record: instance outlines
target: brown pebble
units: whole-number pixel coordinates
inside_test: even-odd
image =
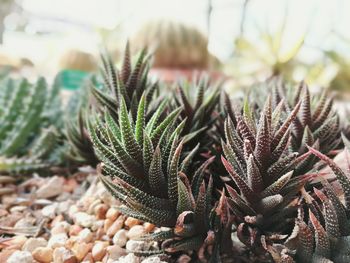
[[[45,247],[37,247],[32,253],[33,258],[37,261],[41,263],[48,263],[52,261],[53,257],[53,251],[51,248]]]
[[[110,228],[114,221],[110,219],[107,218],[104,222],[104,227],[103,228],[105,233],[107,233],[108,229]]]
[[[7,262],[7,259],[17,250],[15,249],[5,249],[1,251],[0,254],[0,262]]]
[[[8,248],[15,249],[21,249],[27,240],[27,237],[23,236],[15,236],[8,242],[9,246]]]
[[[74,254],[75,255],[79,262],[83,260],[87,254],[92,248],[93,245],[91,243],[87,244],[83,242],[83,243],[76,242],[71,249]]]
[[[95,212],[97,219],[104,219],[106,218],[106,214],[108,210],[108,206],[104,204],[100,204],[96,206],[94,210],[95,210]]]
[[[108,243],[102,242],[96,242],[92,249],[92,256],[95,261],[99,261],[102,260],[102,259],[106,253],[106,248],[108,245]]]
[[[92,263],[94,262],[92,255],[92,253],[90,252],[84,257],[83,262],[87,262]]]
[[[145,224],[144,222],[144,226],[143,224],[146,233],[148,233],[154,230],[155,226],[156,225],[147,222]]]
[[[112,208],[109,208],[106,214],[106,218],[109,219],[113,221],[117,219],[121,213],[114,207],[110,207]]]
[[[65,192],[73,192],[75,188],[76,189],[78,186],[78,184],[76,180],[72,178],[68,179],[67,179],[64,184],[63,188]]]
[[[127,233],[128,234],[126,234],[129,239],[136,239],[142,236],[146,233],[143,226],[141,225],[136,225],[131,228],[130,229]]]
[[[53,253],[53,261],[59,263],[76,263],[78,262],[76,256],[70,250],[63,247],[58,247],[60,248],[56,248]]]
[[[76,242],[75,241],[73,238],[69,238],[66,242],[64,246],[65,247],[69,249],[73,249],[72,248]]]
[[[101,239],[105,234],[105,232],[103,228],[98,228],[96,232],[96,240],[101,240]]]
[[[115,235],[116,232],[122,228],[124,224],[125,218],[124,216],[119,216],[116,221],[113,222],[113,223],[107,231],[107,233],[106,234],[111,237]]]
[[[63,221],[64,219],[63,215],[61,214],[59,215],[58,215],[52,220],[51,224],[51,228],[55,227],[56,224]]]
[[[8,215],[8,211],[5,209],[0,209],[0,217],[2,217]]]
[[[142,222],[141,221],[132,217],[128,217],[125,222],[125,225],[130,228],[136,225],[138,225]]]
[[[75,236],[79,234],[79,233],[83,228],[81,226],[77,225],[72,225],[69,230],[69,236]]]

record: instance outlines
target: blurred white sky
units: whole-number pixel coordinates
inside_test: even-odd
[[[124,38],[133,33],[138,26],[148,19],[161,18],[170,18],[188,23],[196,26],[205,33],[207,32],[207,20],[208,0],[86,0],[23,0],[23,7],[36,20],[32,25],[39,24],[43,28],[61,28],[65,33],[70,32],[72,36],[72,41],[86,49],[94,50],[98,45],[98,38],[93,36],[96,26],[111,29],[119,25],[126,31]],[[258,28],[272,32],[280,26],[284,16],[288,14],[287,26],[284,41],[289,42],[307,31],[306,48],[303,52],[305,57],[315,58],[317,49],[344,49],[350,54],[349,45],[344,45],[329,33],[333,30],[350,40],[350,0],[250,0],[247,8],[245,34],[251,38],[258,40]],[[209,50],[221,59],[226,60],[232,53],[234,40],[239,34],[244,0],[212,0],[213,11],[211,17],[211,26],[209,40]],[[20,45],[9,33],[5,39],[5,43]]]

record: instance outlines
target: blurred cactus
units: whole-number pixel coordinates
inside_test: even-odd
[[[31,84],[25,79],[15,80],[7,78],[0,83],[0,157],[1,161],[0,166],[1,171],[10,173],[27,172],[44,168],[59,162],[59,157],[55,156],[59,150],[57,146],[58,140],[58,133],[57,128],[60,124],[60,101],[58,96],[59,86],[54,84],[50,90],[44,78],[39,78],[35,84]]]

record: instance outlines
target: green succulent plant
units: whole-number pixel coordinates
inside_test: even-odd
[[[91,79],[83,83],[79,90],[75,91],[68,102],[67,108],[65,112],[65,136],[68,142],[67,151],[65,155],[67,159],[71,164],[71,166],[88,165],[95,167],[99,162],[95,154],[87,129],[87,122],[89,121],[88,114],[89,109],[90,105],[89,96],[89,87]]]
[[[60,138],[58,127],[60,123],[60,102],[58,94],[59,89],[58,85],[54,85],[50,90],[47,84],[43,78],[39,78],[35,84],[31,84],[24,78],[17,80],[8,78],[0,83],[0,170],[3,172],[13,173],[28,172],[35,170],[40,170],[49,166],[57,164],[61,161],[59,142]]]
[[[217,108],[220,97],[220,85],[213,87],[210,83],[208,77],[203,76],[196,80],[190,83],[184,83],[180,84],[177,90],[178,94],[175,94],[174,97],[176,107],[182,107],[182,111],[180,115],[181,120],[186,119],[185,126],[183,130],[183,134],[195,133],[199,136],[205,134],[205,132],[211,128],[218,116]],[[203,141],[209,138],[205,138]]]
[[[85,113],[83,109],[81,109],[78,114],[77,118],[68,118],[66,121],[66,136],[69,142],[69,146],[67,155],[68,159],[75,163],[83,165],[86,164],[90,165],[94,168],[99,162],[94,152],[93,146],[89,136],[86,128],[88,119],[84,115]]]
[[[118,123],[114,120],[110,113],[106,111],[103,118],[90,125],[89,130],[96,154],[102,162],[100,166],[101,178],[106,187],[124,206],[119,209],[125,214],[154,224],[158,226],[169,227],[169,231],[161,232],[151,235],[145,239],[164,240],[162,248],[168,252],[175,252],[181,250],[198,250],[206,238],[209,225],[209,215],[212,209],[211,202],[212,180],[205,184],[203,178],[206,168],[212,160],[208,160],[198,168],[194,174],[186,175],[193,156],[197,149],[196,147],[185,159],[180,157],[185,140],[180,140],[180,135],[185,126],[185,119],[178,124],[181,107],[167,113],[167,101],[164,101],[150,119],[146,122],[146,98],[143,94],[138,105],[136,120],[131,119],[132,114],[127,108],[126,102],[121,98]]]
[[[102,69],[101,67],[102,84],[95,82],[94,85],[90,85],[90,90],[97,103],[97,107],[101,109],[106,108],[114,119],[118,121],[118,109],[121,98],[123,98],[126,104],[127,108],[131,110],[133,118],[136,118],[138,103],[142,95],[145,94],[145,101],[147,105],[150,103],[154,93],[158,88],[158,82],[152,82],[148,79],[149,61],[146,49],[142,50],[137,58],[135,63],[132,63],[130,54],[129,45],[127,44],[124,54],[123,64],[120,70],[115,67],[111,58],[108,54],[102,55]]]
[[[246,101],[242,116],[236,116],[237,122],[236,128],[231,120],[227,118],[224,125],[226,141],[222,143],[223,152],[226,158],[222,157],[222,161],[227,171],[235,184],[234,188],[226,182],[226,189],[229,196],[228,202],[231,209],[238,239],[252,250],[264,255],[261,242],[281,242],[290,231],[295,216],[296,208],[293,202],[303,185],[311,179],[312,175],[293,177],[293,171],[300,163],[308,157],[309,153],[301,155],[297,152],[289,152],[288,143],[291,139],[292,124],[295,120],[301,107],[300,101],[286,118],[281,117],[281,107],[277,107],[272,111],[271,101],[269,97],[261,113],[257,124]]]

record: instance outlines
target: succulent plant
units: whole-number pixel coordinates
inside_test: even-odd
[[[25,79],[15,80],[11,79],[7,79],[1,82],[0,93],[0,154],[1,158],[0,171],[12,173],[27,172],[34,170],[41,169],[59,162],[59,134],[57,126],[60,124],[60,103],[58,94],[59,88],[56,84],[49,90],[44,78],[39,78],[35,84],[31,84]]]
[[[296,119],[302,103],[297,104],[284,120],[281,116],[281,107],[276,107],[272,113],[271,99],[269,97],[261,113],[259,123],[254,122],[253,112],[245,102],[243,116],[236,116],[237,122],[236,128],[231,120],[227,118],[224,125],[226,137],[226,142],[222,142],[223,151],[226,158],[222,157],[222,162],[235,184],[233,187],[226,182],[226,189],[229,196],[228,202],[233,215],[238,239],[252,250],[261,253],[262,249],[262,242],[281,241],[291,230],[296,210],[293,201],[302,187],[313,175],[293,177],[293,171],[297,165],[308,157],[309,153],[301,155],[296,152],[290,152],[288,146],[291,136],[292,123]]]
[[[120,71],[115,67],[111,57],[107,54],[102,56],[102,65],[101,73],[103,81],[102,86],[97,82],[93,85],[91,85],[91,92],[97,103],[98,107],[102,108],[106,107],[109,112],[114,119],[118,121],[118,109],[121,98],[123,98],[126,104],[127,109],[131,109],[133,118],[136,118],[138,103],[143,93],[145,93],[146,100],[145,101],[147,106],[149,104],[154,93],[158,87],[158,83],[149,81],[148,76],[149,65],[148,64],[149,59],[146,56],[146,49],[142,50],[136,60],[136,63],[133,65],[130,54],[129,45],[127,44],[124,54],[123,64]]]
[[[110,113],[106,111],[102,120],[97,120],[89,126],[89,131],[97,156],[102,162],[100,166],[101,179],[106,187],[124,206],[119,209],[127,215],[152,223],[158,226],[169,227],[171,230],[154,234],[145,239],[164,240],[163,249],[168,252],[173,252],[181,250],[198,250],[206,238],[209,222],[209,214],[212,208],[211,201],[212,181],[206,184],[202,181],[206,168],[211,161],[210,159],[199,167],[191,177],[186,174],[196,149],[181,161],[181,153],[184,141],[180,139],[180,135],[185,125],[185,120],[178,123],[181,107],[167,113],[167,101],[164,101],[148,121],[146,121],[146,98],[143,94],[138,105],[136,120],[131,118],[131,113],[127,108],[126,102],[121,98],[118,122],[115,122]]]
[[[187,137],[189,141],[187,145],[190,150],[199,143],[200,143],[202,151],[207,151],[215,145],[216,141],[220,142],[213,133],[213,129],[218,120],[219,114],[218,108],[220,96],[220,85],[218,84],[214,86],[206,76],[202,76],[198,79],[191,82],[182,82],[176,90],[176,92],[173,97],[174,99],[174,104],[173,108],[181,107],[182,109],[180,116],[180,120],[185,120],[185,125],[182,131],[182,135]]]
[[[87,122],[89,121],[88,114],[89,109],[90,105],[89,96],[89,87],[91,79],[89,79],[81,85],[80,89],[74,92],[74,93],[69,100],[65,112],[65,136],[67,140],[67,150],[65,155],[68,161],[71,165],[71,167],[82,165],[90,165],[95,168],[99,161],[95,154],[87,129]]]
[[[340,195],[328,181],[324,179],[322,181],[322,190],[314,188],[315,198],[305,192],[308,207],[308,211],[306,212],[305,219],[300,215],[296,221],[296,229],[295,234],[297,242],[293,248],[296,252],[291,251],[289,260],[295,252],[295,260],[289,262],[299,262],[303,263],[310,262],[314,263],[323,262],[345,263],[350,261],[350,220],[349,215],[350,201],[350,181],[347,175],[337,166],[335,162],[325,155],[310,147],[310,152],[316,156],[329,166],[335,175],[340,185],[341,193],[345,198],[339,198]]]
[[[281,79],[274,79],[266,84],[268,91],[263,91],[255,90],[252,94],[258,101],[263,99],[272,93],[272,103],[273,107],[281,107],[282,111],[281,115],[288,115],[298,102],[301,101],[301,107],[297,117],[293,121],[291,133],[290,151],[302,154],[307,152],[307,145],[311,146],[330,157],[334,156],[334,150],[338,150],[341,145],[341,129],[339,116],[333,108],[333,100],[326,91],[319,95],[312,95],[309,90],[308,86],[302,81],[296,88],[283,83]],[[312,169],[318,159],[311,155],[302,163],[297,168],[293,176],[302,174],[306,171]]]
[[[69,142],[69,146],[67,154],[68,159],[74,163],[85,165],[83,164],[90,165],[94,168],[99,162],[94,152],[93,146],[87,131],[86,126],[87,126],[86,121],[88,121],[84,114],[88,114],[81,108],[76,119],[70,118],[66,119],[66,136]]]

